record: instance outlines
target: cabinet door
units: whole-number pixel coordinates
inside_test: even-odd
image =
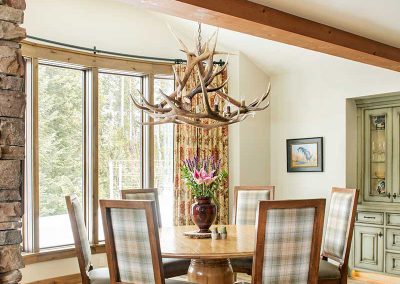
[[[392,180],[393,180],[392,184],[393,188],[393,201],[396,202],[400,202],[400,146],[400,107],[398,107],[393,109],[393,176]]]
[[[383,235],[383,228],[375,227],[359,226],[355,226],[355,248],[354,252],[355,256],[355,267],[369,270],[382,272],[383,270],[384,256],[383,252],[384,248],[383,246],[384,242]]]
[[[381,109],[365,110],[364,123],[364,132],[365,146],[364,151],[365,155],[364,182],[364,200],[369,201],[391,202],[392,174],[392,108],[383,108]]]

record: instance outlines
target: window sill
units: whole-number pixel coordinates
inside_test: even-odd
[[[75,249],[74,246],[70,246],[66,247],[59,248],[46,250],[36,253],[23,253],[23,260],[25,265],[49,261],[64,259],[69,258],[76,257]],[[106,252],[104,244],[100,244],[96,245],[91,245],[92,254],[97,254]]]

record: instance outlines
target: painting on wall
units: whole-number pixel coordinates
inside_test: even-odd
[[[313,138],[287,139],[287,172],[323,172],[323,137],[315,137]]]

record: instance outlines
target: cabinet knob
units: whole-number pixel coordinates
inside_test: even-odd
[[[397,195],[395,192],[393,195],[393,199],[396,199]]]
[[[383,235],[383,233],[381,232],[377,235],[380,237],[384,236]]]
[[[387,193],[387,196],[390,200],[391,196],[391,193],[389,193],[391,192]]]

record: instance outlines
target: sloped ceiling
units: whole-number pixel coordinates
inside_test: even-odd
[[[305,18],[372,39],[384,43],[395,46],[400,47],[400,0],[385,0],[381,1],[373,0],[301,0],[252,0],[250,1],[273,8]]]

